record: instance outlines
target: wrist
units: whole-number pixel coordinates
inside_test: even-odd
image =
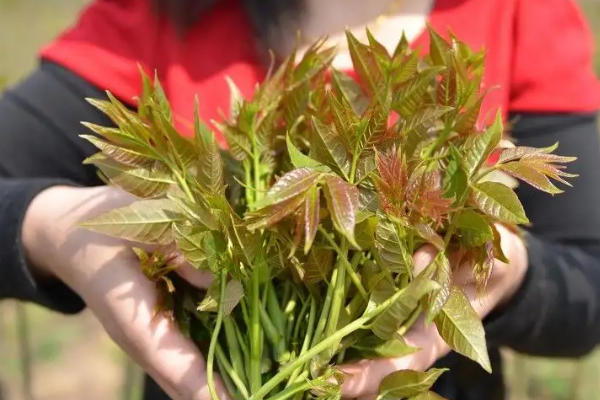
[[[502,239],[501,245],[504,253],[507,257],[509,261],[509,265],[499,265],[503,270],[504,279],[502,279],[505,283],[499,302],[496,308],[501,308],[506,306],[513,298],[522,286],[526,276],[528,268],[528,254],[524,239],[519,235],[503,227],[498,228]]]
[[[108,247],[117,248],[123,241],[112,241],[102,235],[96,234],[79,227],[78,224],[108,210],[124,206],[131,203],[135,197],[117,188],[107,186],[87,188],[64,186],[54,186],[39,193],[33,200],[28,208],[23,222],[22,239],[25,253],[33,275],[39,279],[47,279],[58,278],[76,291],[86,280],[86,273],[92,272],[78,267],[86,264],[88,259],[97,253],[106,254]]]
[[[57,277],[52,267],[53,252],[56,246],[53,245],[60,234],[60,230],[59,217],[54,209],[55,205],[65,191],[70,189],[69,186],[52,186],[40,192],[30,203],[23,220],[21,236],[23,247],[25,257],[31,273],[38,280],[47,280]]]

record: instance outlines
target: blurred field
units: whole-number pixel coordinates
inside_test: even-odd
[[[0,400],[97,400],[130,399],[138,397],[139,392],[125,385],[126,377],[130,371],[125,366],[126,358],[102,331],[96,321],[88,312],[69,317],[51,313],[34,306],[20,306],[13,302],[1,302],[0,307],[0,383],[6,393],[0,393]],[[0,77],[6,78],[8,82],[14,82],[26,74],[35,64],[35,51],[73,20],[85,0],[0,0]],[[582,360],[558,360],[536,359],[506,353],[506,372],[509,382],[512,400],[591,400],[600,398],[600,350]],[[581,0],[583,8],[595,32],[596,41],[600,44],[600,0]],[[21,349],[18,338],[24,331],[29,332],[31,345],[29,349]],[[33,367],[31,377],[23,377],[23,354],[29,358]],[[23,389],[24,379],[32,379],[33,393],[28,394]],[[27,313],[26,325],[18,318],[17,307],[23,307]],[[596,55],[596,69],[600,73],[600,54]]]

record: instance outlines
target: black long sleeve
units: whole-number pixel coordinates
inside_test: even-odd
[[[63,184],[85,186],[93,186],[101,184],[93,168],[82,165],[82,160],[96,150],[77,135],[88,132],[79,121],[88,121],[106,125],[111,124],[109,120],[85,101],[85,97],[106,98],[105,93],[72,73],[54,64],[43,63],[40,68],[18,85],[5,91],[0,98],[0,227],[0,268],[2,272],[0,283],[0,298],[13,298],[37,303],[62,313],[75,313],[83,309],[84,305],[81,299],[65,285],[58,281],[36,282],[29,272],[21,244],[21,224],[29,202],[42,190],[52,185]]]
[[[523,285],[507,308],[491,316],[486,322],[486,332],[490,346],[506,346],[520,352],[549,357],[569,357],[580,356],[588,352],[600,342],[600,178],[600,147],[595,115],[523,115],[515,126],[514,134],[519,145],[542,147],[559,142],[558,154],[575,156],[579,158],[567,167],[569,171],[580,176],[571,180],[573,187],[563,187],[564,193],[552,196],[525,185],[520,186],[518,194],[532,223],[527,240],[529,259],[529,268]]]
[[[2,272],[2,279],[0,279],[0,298],[13,298],[37,303],[51,309],[61,310],[65,313],[74,313],[80,311],[83,307],[83,303],[80,298],[58,281],[45,281],[37,282],[27,268],[22,242],[21,227],[28,206],[35,196],[47,188],[58,185],[72,185],[71,182],[58,179],[45,178],[23,179],[6,179],[0,178],[0,225],[2,229],[0,236],[2,243],[0,247],[0,256]]]

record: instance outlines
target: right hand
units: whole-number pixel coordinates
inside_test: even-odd
[[[30,204],[23,223],[23,241],[27,258],[34,274],[39,279],[59,279],[79,294],[115,342],[155,380],[173,400],[209,400],[210,396],[207,384],[205,360],[193,342],[184,336],[172,322],[162,315],[156,317],[154,312],[157,299],[155,284],[147,279],[140,270],[138,260],[131,249],[134,243],[112,238],[77,227],[77,224],[112,209],[130,204],[135,201],[134,197],[118,189],[109,187],[79,188],[56,186],[41,192]],[[183,266],[179,272],[196,286],[205,286],[210,280],[210,276]],[[227,400],[228,396],[220,380],[216,380],[219,399]]]

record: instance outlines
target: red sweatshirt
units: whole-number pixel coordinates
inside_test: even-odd
[[[178,37],[169,21],[155,17],[146,0],[95,0],[86,8],[73,26],[42,50],[41,55],[70,69],[101,88],[128,102],[142,92],[138,64],[151,72],[156,70],[176,114],[184,120],[193,121],[194,96],[199,95],[201,117],[206,120],[219,119],[219,110],[228,110],[229,92],[224,76],[230,76],[246,96],[251,95],[257,82],[264,76],[265,71],[256,54],[250,22],[237,0],[224,1],[202,17],[183,40]],[[582,15],[573,0],[437,0],[427,20],[435,30],[443,34],[450,28],[457,37],[476,49],[484,46],[487,50],[484,86],[500,86],[499,90],[492,91],[484,104],[483,113],[499,108],[506,114],[513,111],[532,112],[575,112],[596,111],[600,106],[600,86],[592,67],[592,38]],[[426,31],[411,44],[425,53],[428,47],[428,36]]]

